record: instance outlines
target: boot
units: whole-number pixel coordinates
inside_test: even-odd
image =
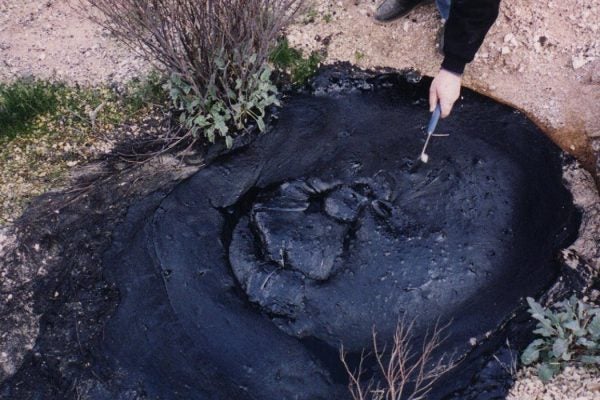
[[[378,7],[375,13],[374,18],[379,21],[388,21],[405,15],[414,8],[425,0],[384,0]]]

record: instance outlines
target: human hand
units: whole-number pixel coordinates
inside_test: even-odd
[[[441,69],[432,82],[430,87],[429,96],[430,112],[433,112],[438,102],[440,103],[441,111],[441,117],[444,118],[449,115],[455,102],[459,98],[461,85],[461,76],[446,70]]]

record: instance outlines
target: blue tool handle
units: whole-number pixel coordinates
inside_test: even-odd
[[[431,134],[434,132],[440,117],[441,113],[441,108],[439,103],[438,103],[430,119],[427,129],[427,134]]]

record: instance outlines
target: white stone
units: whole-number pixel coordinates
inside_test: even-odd
[[[577,70],[578,69],[582,67],[586,64],[587,64],[588,60],[584,57],[580,55],[576,56],[573,56],[572,59],[572,63],[573,69]]]

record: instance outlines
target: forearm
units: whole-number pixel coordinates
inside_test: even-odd
[[[445,27],[444,38],[444,51],[445,57],[441,67],[447,70],[459,74],[463,73],[465,65],[473,60],[487,33],[497,18],[500,0],[452,0],[449,17]]]

